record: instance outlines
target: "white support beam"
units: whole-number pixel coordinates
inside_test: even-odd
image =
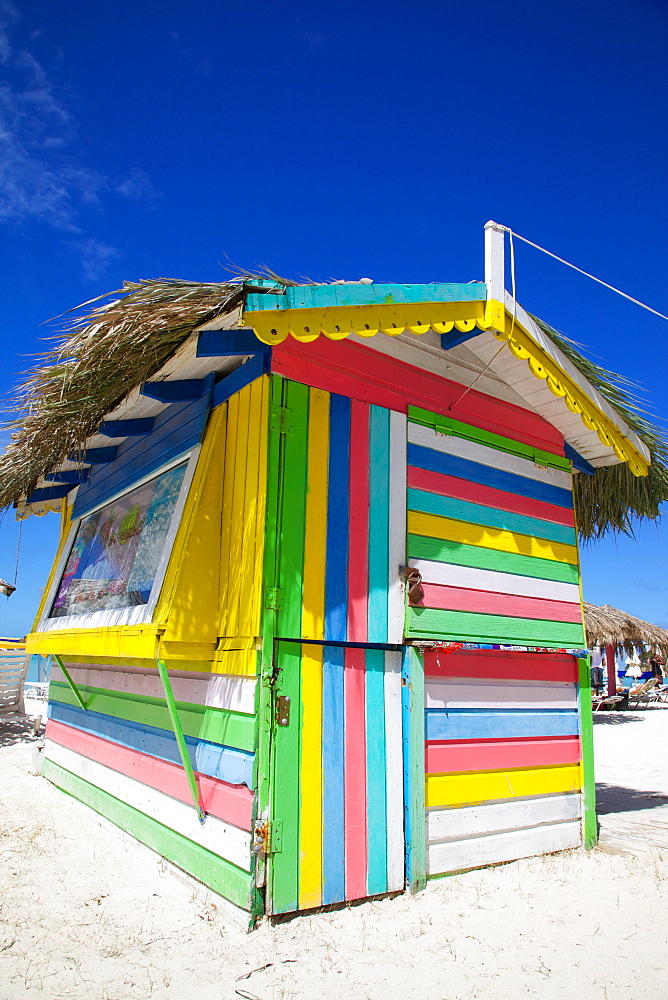
[[[485,281],[487,288],[487,298],[504,303],[505,283],[505,259],[504,255],[505,243],[505,228],[492,221],[488,221],[485,225]]]

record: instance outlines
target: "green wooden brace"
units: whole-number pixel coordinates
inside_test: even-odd
[[[163,687],[167,706],[182,762],[187,778],[193,802],[197,812],[200,823],[204,823],[206,816],[201,800],[199,790],[178,715],[176,703],[173,694],[166,665],[163,660],[156,658],[156,662]]]
[[[87,706],[78,688],[70,675],[63,662],[61,657],[57,654],[52,654],[65,678],[75,697],[83,710],[87,710]]]

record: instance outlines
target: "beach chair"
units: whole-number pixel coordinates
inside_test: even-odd
[[[6,718],[7,716],[24,714],[24,685],[30,659],[26,655],[24,650],[14,650],[0,649],[0,718]]]
[[[635,701],[635,707],[639,707],[639,703],[643,703],[646,707],[650,702],[658,700],[654,691],[659,683],[658,678],[651,678],[642,684],[633,688],[629,691],[629,708],[633,707]]]

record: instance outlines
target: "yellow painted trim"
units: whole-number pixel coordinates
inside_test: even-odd
[[[323,824],[322,801],[323,790],[322,751],[322,687],[323,651],[317,647],[303,646],[302,651],[302,676],[301,691],[303,718],[302,729],[301,758],[299,846],[300,850],[299,877],[299,909],[308,909],[321,905],[323,854]]]
[[[578,547],[504,530],[500,530],[421,512],[408,511],[408,533],[421,535],[505,552],[514,553],[576,565],[578,561]]]
[[[136,626],[60,630],[32,633],[26,637],[26,646],[28,653],[46,655],[57,653],[62,656],[77,656],[85,659],[90,658],[93,663],[96,659],[109,660],[155,660],[156,646],[165,628],[159,628],[155,624],[142,627]]]
[[[324,638],[325,578],[326,562],[328,473],[329,451],[329,411],[330,393],[311,387],[309,405],[308,480],[306,502],[302,632],[304,638],[317,640]]]
[[[469,302],[371,304],[342,307],[337,306],[315,309],[265,310],[244,312],[242,323],[253,328],[257,336],[263,343],[274,345],[281,343],[290,335],[304,344],[312,342],[322,335],[332,340],[343,340],[352,332],[364,337],[371,337],[380,332],[394,337],[406,331],[420,335],[432,329],[439,333],[448,333],[454,328],[466,333],[477,327],[483,330],[490,329],[496,316],[494,304],[490,309],[483,301]]]
[[[614,450],[617,457],[621,462],[627,462],[634,476],[646,476],[648,469],[647,460],[565,371],[534,339],[530,333],[500,302],[490,301],[489,305],[494,307],[498,320],[494,325],[493,335],[500,341],[505,341],[516,358],[527,361],[530,370],[535,377],[544,381],[555,396],[563,398],[568,409],[579,415],[587,428],[596,432],[601,442]]]
[[[427,776],[425,784],[426,808],[467,805],[493,800],[576,791],[582,788],[581,764],[534,768]]]

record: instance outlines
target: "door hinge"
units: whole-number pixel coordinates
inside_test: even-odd
[[[267,854],[278,853],[282,851],[282,819],[269,820],[256,820],[253,829],[253,852],[257,854]]]
[[[284,434],[288,436],[292,433],[293,423],[293,411],[288,408],[277,405],[272,405],[270,412],[270,426],[272,430],[280,434]]]
[[[281,695],[276,697],[276,722],[279,727],[288,727],[290,723],[290,697]]]
[[[278,611],[282,609],[283,605],[283,592],[281,588],[277,587],[267,587],[265,597],[265,609],[269,610]]]

